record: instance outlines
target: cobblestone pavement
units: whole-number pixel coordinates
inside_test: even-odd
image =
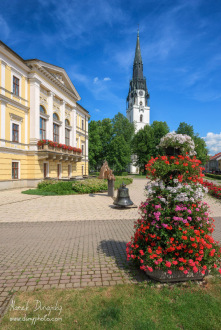
[[[105,194],[73,196],[43,197],[20,194],[21,190],[0,191],[0,316],[11,297],[13,292],[20,290],[34,290],[39,288],[47,289],[52,288],[77,288],[89,286],[106,286],[131,282],[148,281],[147,277],[141,272],[128,266],[126,259],[126,244],[130,239],[133,232],[133,223],[138,215],[138,208],[122,210],[112,208],[112,199]],[[208,197],[207,202],[211,205],[216,227],[214,234],[214,239],[221,240],[221,203]],[[131,199],[138,205],[144,198],[144,187],[147,180],[137,179],[129,186]]]

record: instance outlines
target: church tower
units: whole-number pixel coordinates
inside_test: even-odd
[[[142,128],[150,122],[150,109],[148,101],[149,101],[149,95],[146,84],[146,79],[143,75],[143,64],[141,55],[139,35],[139,31],[138,29],[135,54],[133,66],[133,76],[130,82],[129,90],[127,98],[127,117],[129,121],[135,123],[135,132],[139,131]]]
[[[133,66],[133,76],[130,82],[129,90],[127,98],[127,108],[126,112],[128,121],[135,124],[135,134],[146,125],[149,125],[150,121],[149,95],[146,84],[146,79],[143,75],[143,64],[141,55],[139,35],[139,31],[138,29],[135,54]],[[139,168],[135,166],[136,159],[136,155],[132,155],[131,160],[132,161],[129,167],[129,172],[135,174],[139,174]]]

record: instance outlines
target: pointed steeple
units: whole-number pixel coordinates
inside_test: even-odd
[[[138,28],[137,37],[136,47],[135,54],[133,68],[133,79],[135,80],[139,79],[143,79],[143,64],[142,60],[140,47],[139,34],[139,30]]]

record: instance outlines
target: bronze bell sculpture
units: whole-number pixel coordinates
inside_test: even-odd
[[[130,206],[134,204],[130,199],[129,194],[129,190],[123,182],[118,191],[117,197],[113,204],[117,206],[124,207]]]

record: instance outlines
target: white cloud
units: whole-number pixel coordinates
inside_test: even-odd
[[[112,79],[110,77],[106,77],[102,80],[106,81],[110,81]]]
[[[4,35],[4,38],[8,38],[9,34],[10,34],[10,30],[8,25],[4,18],[3,19],[2,15],[0,15],[0,26],[1,34]]]
[[[96,84],[98,82],[99,78],[97,77],[96,76],[93,80],[93,83]]]
[[[94,111],[99,113],[100,111],[100,109],[94,109],[96,110]]]
[[[221,132],[217,134],[216,133],[208,132],[206,136],[204,139],[206,143],[209,150],[209,153],[213,155],[219,152],[221,152]]]

